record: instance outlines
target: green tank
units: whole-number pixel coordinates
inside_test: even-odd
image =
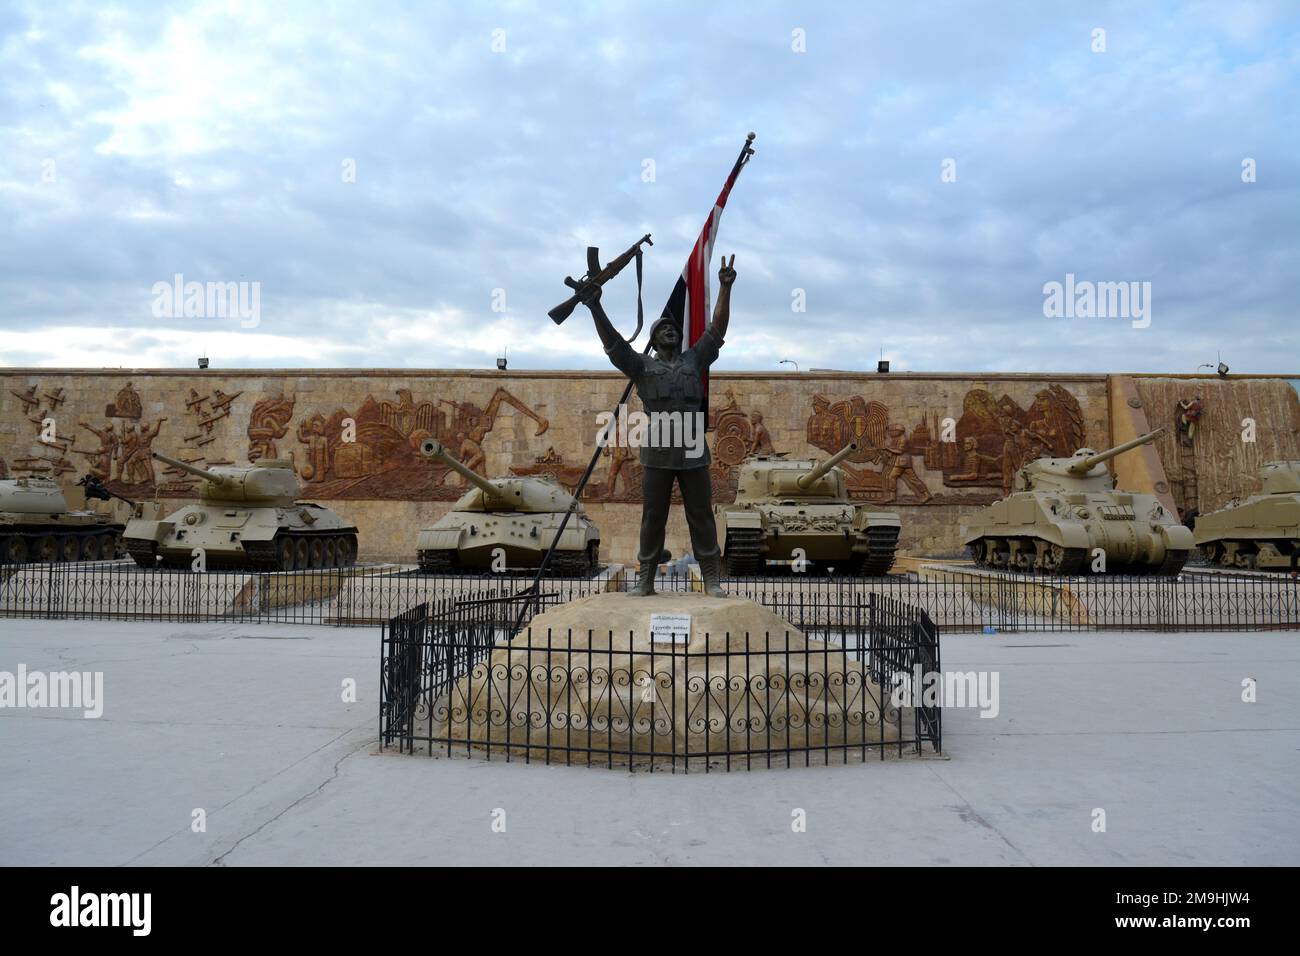
[[[964,519],[961,535],[977,565],[1003,570],[1071,575],[1090,572],[1096,548],[1104,552],[1106,573],[1148,573],[1175,575],[1181,570],[1193,546],[1191,533],[1153,495],[1116,490],[1106,462],[1124,452],[1148,443],[1164,431],[1163,427],[1100,453],[1084,447],[1068,458],[1041,458],[1024,465],[1017,477],[1017,487],[1007,496]]]
[[[731,577],[766,573],[768,560],[787,561],[802,558],[833,569],[835,575],[862,576],[885,575],[893,563],[901,524],[898,514],[875,509],[850,500],[843,472],[836,466],[858,448],[853,442],[826,460],[790,460],[767,456],[750,457],[740,464],[735,503],[713,507],[727,572]]]
[[[203,548],[207,568],[264,571],[286,571],[350,566],[357,559],[357,530],[328,508],[297,500],[299,485],[290,460],[261,458],[255,465],[200,467],[154,452],[153,458],[203,479],[199,504],[187,505],[161,520],[132,519],[122,533],[129,554],[140,567],[152,568],[160,561],[168,567],[191,567],[195,548]]]
[[[49,478],[24,477],[0,480],[0,563],[96,561],[113,559],[118,556],[126,515],[69,506],[67,495],[58,482]],[[87,488],[87,497],[102,497],[92,492],[92,488],[103,488],[97,483],[88,486],[83,478],[82,486]],[[116,511],[110,501],[110,510]]]
[[[1233,501],[1222,509],[1198,516],[1194,528],[1194,541],[1208,561],[1227,567],[1270,570],[1294,570],[1300,562],[1300,461],[1269,461],[1261,467],[1262,492],[1240,501]]]
[[[417,551],[420,570],[426,573],[448,573],[499,570],[498,553],[507,568],[538,568],[574,498],[551,480],[534,477],[485,478],[452,457],[436,439],[423,440],[420,453],[451,468],[473,486],[431,527],[418,532]],[[578,503],[556,547],[548,571],[558,575],[585,575],[598,571],[600,532]]]

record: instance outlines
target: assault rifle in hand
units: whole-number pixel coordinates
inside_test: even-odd
[[[602,268],[600,264],[598,247],[591,246],[587,248],[587,273],[578,280],[566,276],[564,283],[576,292],[559,305],[549,311],[548,315],[557,325],[563,323],[583,299],[587,290],[594,286],[602,286],[613,278],[635,258],[639,255],[641,244],[653,245],[650,234],[646,234],[629,248]]]

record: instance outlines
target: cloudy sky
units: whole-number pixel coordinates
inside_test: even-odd
[[[737,254],[731,337],[718,368],[873,368],[882,350],[898,370],[1192,371],[1221,354],[1236,372],[1290,372],[1300,368],[1300,8],[1294,3],[822,3],[482,3],[0,2],[0,364],[15,366],[190,366],[203,353],[217,366],[489,367],[506,347],[511,368],[606,367],[584,310],[559,329],[545,317],[593,243],[612,255],[648,230],[647,310],[657,315],[747,131],[757,131],[757,153],[733,194],[715,251]],[[1075,281],[1150,283],[1149,327],[1123,317],[1045,316],[1044,283]],[[257,321],[166,314],[156,283],[257,283]],[[635,325],[631,269],[606,290],[606,306],[625,334]]]

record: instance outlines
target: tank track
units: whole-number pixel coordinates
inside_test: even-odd
[[[149,569],[157,567],[157,556],[155,550],[155,544],[152,540],[134,539],[126,539],[126,547],[128,555],[139,567]]]
[[[77,555],[72,561],[87,561],[116,560],[121,546],[121,535],[124,525],[82,525],[50,530],[7,529],[6,533],[0,534],[0,564],[7,564],[10,542],[16,539],[24,545],[25,556],[21,559],[23,563],[42,562],[38,554],[39,543],[46,537],[54,538],[56,545],[61,545],[62,539],[72,537],[78,542]],[[82,558],[81,553],[88,539],[102,539],[106,537],[110,539],[109,546],[94,558]],[[62,563],[66,560],[60,551],[55,553],[54,561]]]
[[[1088,551],[1084,548],[1066,548],[1062,557],[1060,567],[1048,573],[1057,576],[1077,576],[1083,573],[1087,567]],[[993,564],[985,557],[977,556],[976,542],[969,547],[973,562],[980,568],[1017,574],[1023,574],[1018,568],[1010,567],[1003,568]],[[1036,545],[1041,548],[1045,542],[1037,541]],[[981,539],[979,543],[986,543],[986,539]]]
[[[451,550],[426,550],[418,552],[418,562],[420,573],[429,574],[455,574],[461,572],[459,566],[455,559],[455,552]]]
[[[761,552],[762,533],[760,529],[732,529],[727,532],[724,560],[727,577],[739,577],[757,575],[763,568]]]
[[[1166,551],[1165,557],[1162,563],[1150,572],[1155,575],[1166,576],[1173,576],[1180,573],[1188,559],[1190,552],[1186,550],[1170,550]]]
[[[578,577],[590,575],[594,570],[589,554],[585,551],[556,551],[552,556],[548,571],[555,576],[568,577]]]
[[[869,550],[864,552],[855,552],[850,563],[850,572],[853,576],[864,577],[877,577],[887,574],[895,559],[899,527],[884,527],[874,528],[868,527],[866,533]]]
[[[287,537],[291,540],[342,539],[349,541],[350,556],[344,567],[350,566],[355,563],[355,534],[350,532],[302,533],[290,533],[278,532],[270,541],[243,541],[245,561],[227,559],[214,562],[210,560],[208,566],[210,570],[243,570],[258,573],[272,573],[285,570],[281,565],[279,549],[282,541]],[[333,564],[316,568],[297,568],[294,570],[329,570],[338,566]],[[190,562],[186,559],[175,564],[168,563],[168,567],[188,567]]]

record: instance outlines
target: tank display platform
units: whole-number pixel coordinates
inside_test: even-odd
[[[951,615],[969,620],[973,612],[987,628],[1002,629],[1121,629],[1200,630],[1234,626],[1256,629],[1300,629],[1300,581],[1285,575],[1245,572],[1218,573],[1217,569],[1187,567],[1177,576],[1144,575],[1130,576],[1096,574],[1067,577],[1027,575],[951,563],[920,564],[916,575],[927,591],[916,599],[941,624]]]
[[[85,564],[22,565],[0,568],[0,613],[58,617],[149,618],[212,618],[250,615],[341,600],[344,592],[399,570],[397,565],[368,565],[341,569],[277,572],[219,571],[201,573],[177,569],[141,569],[129,560]]]

